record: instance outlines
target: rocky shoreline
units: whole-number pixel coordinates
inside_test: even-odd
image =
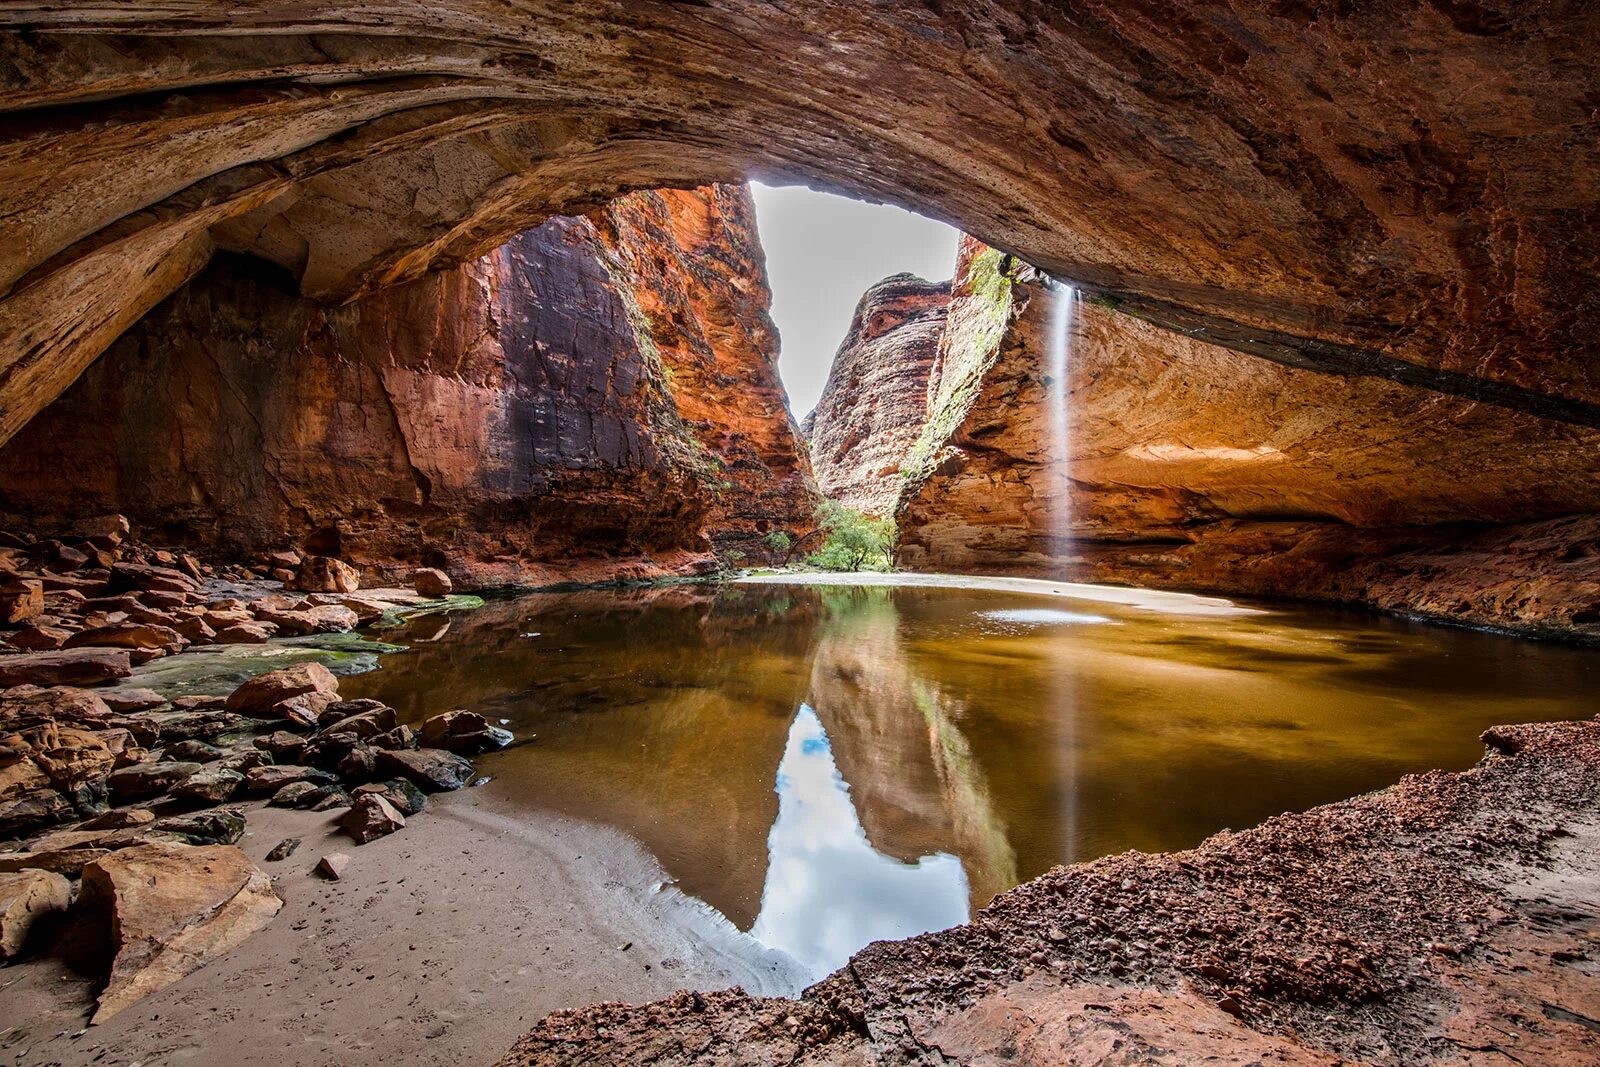
[[[1600,1055],[1600,894],[1595,893],[1600,856],[1600,722],[1495,727],[1483,735],[1490,752],[1474,770],[1409,776],[1387,790],[1215,836],[1193,851],[1159,855],[1128,853],[1053,871],[1000,897],[963,927],[865,948],[844,968],[793,1000],[685,992],[648,1005],[605,1004],[549,1016],[501,1061],[501,1067],[562,1064],[950,1063],[1341,1062],[1577,1063]]]

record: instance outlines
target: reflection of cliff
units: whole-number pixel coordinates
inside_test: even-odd
[[[959,725],[964,708],[947,700],[937,685],[917,675],[901,640],[899,615],[890,589],[845,588],[823,591],[829,613],[822,619],[811,665],[809,700],[832,741],[833,753],[869,839],[876,849],[908,862],[939,851],[953,851],[962,858],[976,905],[1017,883],[1015,855],[989,797],[987,786]]]

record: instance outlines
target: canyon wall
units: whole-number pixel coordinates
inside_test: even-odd
[[[918,463],[899,503],[899,562],[914,569],[1027,574],[1361,604],[1444,619],[1562,635],[1600,635],[1600,434],[1594,431],[1383,381],[1273,366],[1143,321],[1102,301],[1074,298],[1065,335],[1068,401],[1051,378],[1051,325],[1061,299],[1035,273],[970,240],[964,246]]]
[[[299,544],[369,566],[443,565],[473,584],[653,575],[712,567],[707,535],[739,537],[760,522],[791,529],[810,520],[811,490],[778,380],[763,264],[747,190],[735,187],[630,196],[590,218],[553,218],[485,257],[335,309],[305,300],[264,263],[223,257],[135,326],[61,398],[0,451],[0,507],[42,525],[88,513],[122,511],[159,538],[241,552]],[[724,379],[722,404],[709,407],[709,380]]]
[[[846,336],[836,354],[818,403],[803,424],[819,489],[830,498],[873,516],[892,516],[902,484],[902,465],[926,418],[927,384],[943,338],[950,284],[929,282],[910,274],[896,274],[869,288],[858,304]]]

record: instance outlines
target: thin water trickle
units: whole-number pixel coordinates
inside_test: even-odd
[[[1071,352],[1076,319],[1077,290],[1068,284],[1054,287],[1048,352],[1050,453],[1055,475],[1049,500],[1050,536],[1047,541],[1057,562],[1057,573],[1066,578],[1073,517],[1071,505]],[[1057,777],[1060,784],[1060,830],[1063,861],[1070,862],[1078,858],[1077,847],[1079,830],[1078,745],[1077,741],[1078,715],[1076,680],[1071,670],[1057,669],[1052,676],[1050,688],[1058,762]],[[1065,646],[1076,638],[1068,632],[1054,635],[1051,655],[1064,662],[1070,650]]]

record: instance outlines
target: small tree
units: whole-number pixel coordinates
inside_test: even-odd
[[[809,565],[827,570],[858,571],[866,567],[874,569],[889,569],[895,532],[892,520],[876,519],[832,501],[826,501],[818,508],[817,523],[827,532],[823,546],[806,560]]]
[[[794,542],[789,534],[780,530],[774,530],[766,535],[764,543],[768,550],[775,554],[787,553]]]

